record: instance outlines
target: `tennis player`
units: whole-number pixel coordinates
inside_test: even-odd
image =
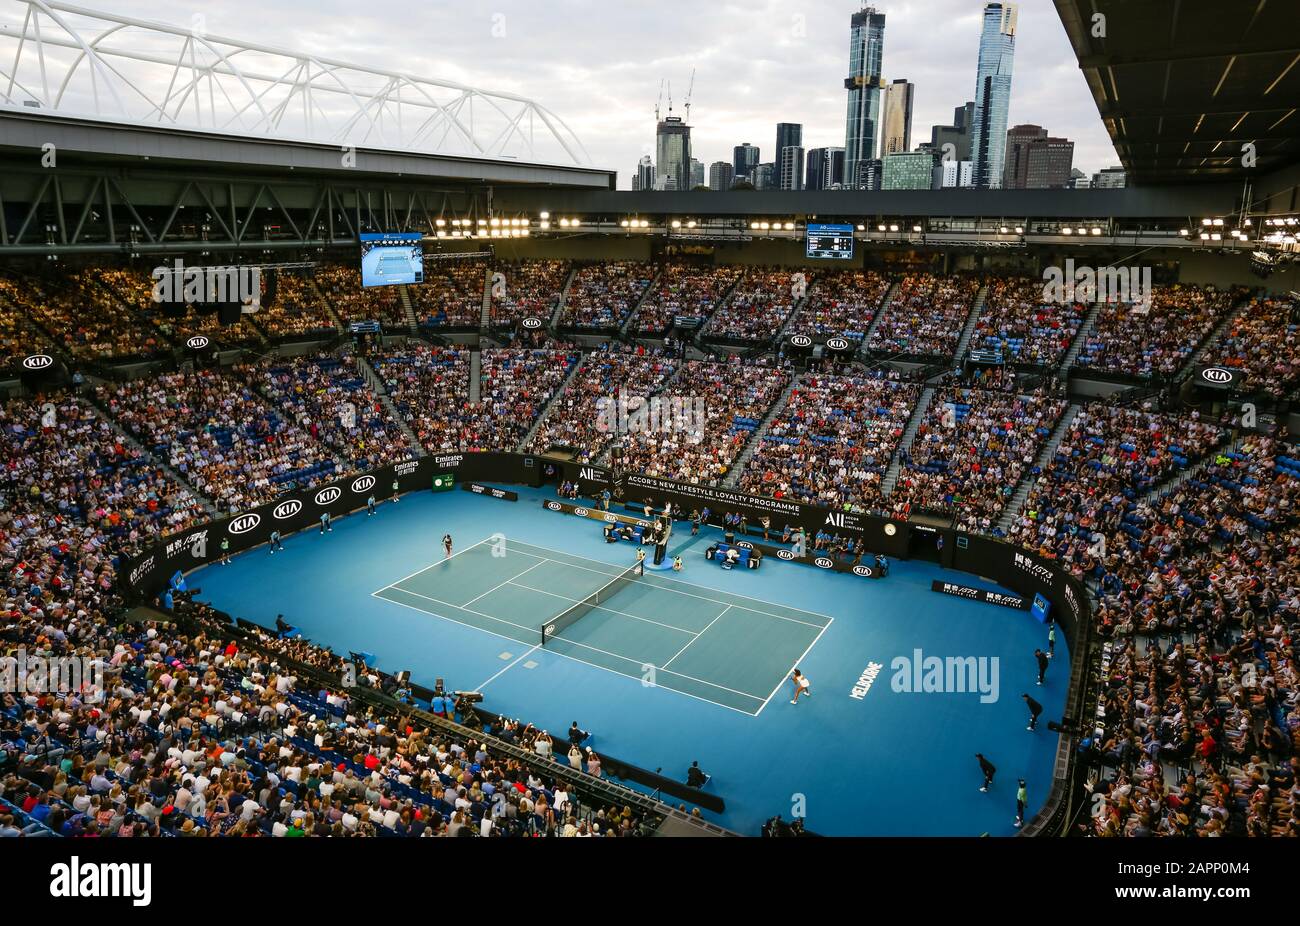
[[[448,533],[442,538],[442,542],[445,552],[445,558],[450,558],[452,554],[453,543],[452,536]]]
[[[797,705],[800,695],[806,695],[811,697],[810,682],[807,676],[803,675],[799,669],[795,668],[790,678],[794,683],[795,687],[794,690],[795,698],[789,703]]]

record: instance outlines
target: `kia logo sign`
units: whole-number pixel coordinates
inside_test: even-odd
[[[521,323],[521,327],[527,330],[537,330],[542,328],[543,324],[542,320],[540,318],[533,316],[523,318]]]
[[[297,499],[293,499],[280,504],[275,507],[272,513],[274,519],[279,520],[285,520],[291,518],[300,512],[303,507],[302,501]]]
[[[1212,384],[1219,385],[1225,385],[1231,383],[1234,377],[1232,371],[1221,367],[1207,367],[1201,371],[1201,375],[1204,380]]]
[[[198,335],[187,339],[186,346],[193,350],[203,350],[209,346],[210,340],[206,336]]]
[[[246,533],[256,528],[260,524],[261,516],[255,513],[241,515],[232,520],[228,526],[228,532],[233,535],[238,535]]]
[[[585,517],[588,513],[588,510],[584,508],[575,508],[574,513],[576,515]]]
[[[352,485],[350,490],[354,493],[360,493],[370,490],[375,484],[377,479],[372,475],[368,475],[357,479]]]
[[[749,542],[745,541],[740,541],[734,545],[739,549],[753,550],[753,544]]]
[[[547,501],[545,504],[548,509],[554,511],[560,511],[561,507],[560,503],[553,501]]]
[[[790,338],[790,342],[792,346],[800,348],[805,348],[812,345],[812,338],[806,335],[795,335]]]
[[[612,513],[608,513],[604,515],[604,520],[611,523],[617,523],[617,516]]]
[[[819,557],[813,561],[818,568],[828,569],[833,567],[833,562],[829,558],[823,557]]]
[[[826,347],[833,351],[843,351],[849,349],[850,344],[845,338],[839,337],[834,337],[827,340]]]
[[[44,354],[35,354],[27,357],[22,361],[22,365],[25,369],[32,370],[40,370],[48,368],[52,366],[54,361],[51,356]]]
[[[789,561],[795,559],[794,554],[788,550],[782,549],[777,551],[778,558]]]
[[[331,504],[336,501],[341,497],[342,491],[338,486],[332,486],[318,492],[315,497],[315,503],[320,506],[325,506]]]
[[[854,574],[864,577],[871,577],[873,574],[872,568],[862,565],[858,565],[853,567]]]

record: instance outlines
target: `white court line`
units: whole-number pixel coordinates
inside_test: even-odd
[[[524,641],[472,624],[388,598],[379,598],[385,602],[413,610],[426,616],[430,616],[515,643],[527,645]],[[758,714],[666,686],[655,685],[655,689],[664,690],[718,707],[736,712],[752,718]],[[638,678],[616,670],[583,660],[573,655],[542,649],[550,656],[566,659],[634,681]],[[379,592],[372,592],[371,597],[379,597]]]
[[[713,624],[730,610],[731,606],[729,605],[711,621],[691,640],[686,643],[663,667],[665,669],[692,644],[701,636],[711,628]]]
[[[753,597],[705,586],[679,579],[657,573],[653,573],[654,576],[665,581],[688,586],[689,587],[727,595],[731,597],[741,599],[771,606],[772,602],[768,602]],[[782,605],[782,607],[788,607],[789,610],[817,617],[827,617],[817,612],[813,612],[791,606]],[[574,554],[565,554],[585,561],[605,565],[609,565],[614,568],[620,568],[613,564],[591,559]],[[542,547],[522,541],[509,541],[517,546],[528,546],[534,549],[546,550],[546,548]],[[792,618],[784,617],[781,615],[771,614],[768,616],[778,617],[800,623],[807,623],[798,621]],[[554,560],[552,561],[564,564],[577,566],[577,568],[585,568],[573,563],[568,563],[562,560]],[[756,609],[749,609],[739,605],[734,606],[746,610],[758,610]],[[822,626],[819,624],[813,624],[813,626]],[[768,613],[761,610],[759,613]],[[725,604],[728,602],[716,602]],[[595,572],[600,570],[591,570]],[[671,588],[666,590],[672,591]]]
[[[413,577],[421,574],[444,564],[450,560],[483,544],[488,542],[491,538],[484,538],[483,540],[452,555],[401,578],[377,591],[383,591],[393,587]]]
[[[616,610],[599,605],[595,605],[592,610],[600,610],[610,612],[686,634],[697,636],[697,632],[688,630],[656,621],[626,612]],[[576,604],[580,603],[583,599],[574,599],[544,590],[508,580],[508,584],[524,589],[543,594]],[[533,568],[542,564],[538,562]]]
[[[512,668],[521,661],[529,656],[538,649],[541,648],[541,644],[535,644],[533,647],[493,675],[488,679],[480,684],[473,690],[477,692],[481,692],[483,688]]]
[[[514,581],[513,580],[542,565],[542,563],[535,563],[535,564],[479,595],[478,595],[466,602],[467,606],[495,591]]]
[[[825,628],[823,624],[802,621],[794,618],[758,609],[747,607],[736,603],[700,595],[696,595],[659,585],[652,582],[642,582],[645,586],[666,592],[707,601],[714,604],[721,604],[741,610],[757,613],[769,617],[820,629]],[[523,555],[532,557],[559,565],[580,569],[611,578],[617,577],[617,573],[608,573],[601,570],[562,560],[558,560],[522,551],[514,551]],[[670,579],[659,576],[668,581],[675,581],[691,587],[714,591],[720,594],[731,595],[731,593]],[[760,600],[741,595],[735,595],[736,598],[763,603]],[[791,609],[807,614],[816,614],[800,609]],[[600,561],[589,560],[587,561],[599,563]],[[816,616],[826,617],[824,614]]]
[[[527,627],[481,612],[445,601],[403,589],[397,589],[398,591],[428,600],[445,606],[454,608],[511,626],[536,634],[541,632],[538,628]],[[761,700],[759,696],[695,677],[656,666],[657,671],[666,671],[672,675],[757,701]],[[572,645],[598,652],[616,659],[620,659],[635,664],[639,667],[650,663],[563,637],[556,638]]]
[[[758,716],[781,688],[790,678],[794,669],[805,659],[807,655],[820,639],[830,624],[829,622],[816,636],[805,650],[786,672],[784,676],[760,707],[758,713],[754,716]]]

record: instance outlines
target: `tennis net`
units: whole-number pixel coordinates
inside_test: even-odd
[[[545,646],[549,640],[607,601],[614,595],[634,582],[641,569],[641,563],[631,567],[595,592],[576,603],[543,625],[541,629],[541,645]]]

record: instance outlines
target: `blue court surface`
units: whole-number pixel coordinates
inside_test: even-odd
[[[702,555],[717,533],[706,529],[697,539],[679,524],[668,546],[687,564],[681,573],[649,571],[602,593],[634,562],[631,544],[605,544],[599,523],[544,510],[542,491],[523,488],[516,504],[467,493],[418,493],[335,522],[332,534],[308,531],[287,539],[282,554],[256,549],[192,575],[204,601],[269,627],[279,613],[311,639],[341,652],[368,651],[390,673],[407,669],[425,686],[441,676],[451,690],[483,690],[486,709],[530,721],[562,740],[571,721],[592,732],[601,752],[680,779],[697,759],[728,808],[715,821],[751,836],[772,815],[804,812],[809,830],[828,835],[1013,835],[1016,777],[1027,778],[1031,817],[1049,790],[1056,743],[1045,722],[1060,715],[1068,682],[1068,654],[1061,640],[1043,687],[1037,687],[1034,648],[1046,647],[1046,629],[1027,613],[931,592],[934,577],[996,587],[928,563],[894,563],[887,579],[876,581],[769,560],[758,570],[725,570]],[[789,675],[796,664],[812,682],[812,696],[793,705]],[[981,794],[977,750],[999,768],[992,790]],[[1027,732],[1026,691],[1046,707],[1036,732]],[[591,596],[599,601],[568,626],[562,614]],[[446,559],[439,541],[446,532],[455,538],[454,556]],[[930,673],[935,656],[948,672]]]

